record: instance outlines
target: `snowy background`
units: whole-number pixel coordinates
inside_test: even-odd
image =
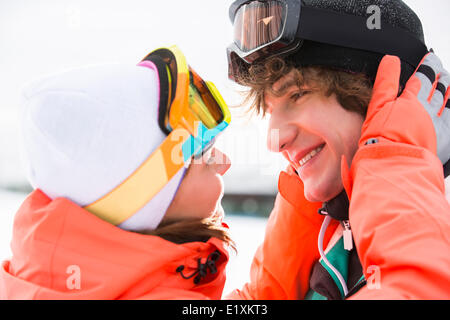
[[[232,39],[231,23],[228,18],[228,10],[231,0],[167,0],[163,1],[137,0],[120,1],[108,0],[82,1],[68,0],[0,0],[0,218],[0,261],[10,255],[9,243],[14,213],[27,194],[10,190],[25,190],[28,186],[21,171],[18,148],[18,105],[21,89],[27,82],[44,75],[90,64],[109,63],[136,63],[151,50],[158,47],[177,44],[185,54],[191,66],[203,77],[214,82],[230,106],[238,106],[242,100],[241,89],[227,79],[226,47]],[[275,195],[278,174],[286,163],[277,155],[268,152],[265,147],[265,129],[268,122],[251,119],[236,108],[232,108],[233,121],[231,126],[218,142],[218,147],[229,155],[233,165],[225,177],[226,194],[256,194]],[[225,292],[240,286],[247,280],[251,259],[257,246],[264,237],[265,218],[237,216],[231,213],[227,219],[238,248],[238,255],[231,258]],[[405,0],[421,18],[424,28],[427,45],[435,50],[446,66],[450,69],[450,44],[447,25],[450,0]]]

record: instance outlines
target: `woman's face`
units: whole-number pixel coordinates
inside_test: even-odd
[[[279,80],[272,86],[276,92],[282,88],[287,88],[280,97],[269,92],[265,92],[265,104],[266,110],[270,115],[268,142],[269,149],[276,152],[281,152],[293,165],[304,184],[304,192],[307,200],[321,202],[327,201],[338,195],[343,189],[341,177],[341,158],[343,154],[350,163],[356,152],[364,118],[359,114],[345,110],[339,103],[334,95],[328,97],[307,87],[298,88],[291,72]],[[278,141],[273,141],[272,137],[278,137]],[[277,130],[275,135],[272,130]]]
[[[222,214],[221,201],[224,192],[224,188],[222,176],[227,172],[231,165],[230,160],[226,155],[215,148],[213,148],[204,153],[200,159],[193,159],[183,179],[171,204],[166,212],[164,219],[207,218],[217,214]]]

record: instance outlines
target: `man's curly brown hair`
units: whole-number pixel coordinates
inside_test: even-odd
[[[264,94],[268,91],[277,96],[282,96],[285,92],[287,88],[275,92],[272,87],[275,82],[292,71],[294,71],[294,78],[298,87],[301,88],[306,85],[312,89],[321,93],[328,97],[334,94],[344,109],[355,112],[365,117],[372,93],[373,84],[368,77],[360,73],[352,73],[320,66],[302,67],[297,67],[279,57],[272,57],[261,63],[257,63],[250,66],[248,73],[239,75],[238,78],[239,83],[250,88],[244,103],[250,102],[251,109],[256,110],[257,114],[265,115]]]

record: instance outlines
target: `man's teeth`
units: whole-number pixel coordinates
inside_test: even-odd
[[[324,145],[321,146],[317,148],[312,151],[299,161],[299,165],[302,166],[305,164],[316,155],[323,149]]]

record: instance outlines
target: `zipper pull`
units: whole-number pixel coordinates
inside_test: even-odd
[[[344,248],[345,250],[349,251],[353,249],[353,241],[352,234],[350,226],[349,220],[346,220],[342,221],[344,228],[343,234]]]

